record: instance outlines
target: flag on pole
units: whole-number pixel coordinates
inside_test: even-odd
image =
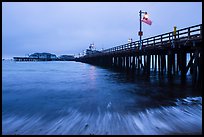
[[[149,25],[153,24],[151,23],[153,22],[149,19],[144,17],[143,18],[141,21]]]

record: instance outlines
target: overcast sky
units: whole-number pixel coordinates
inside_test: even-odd
[[[47,52],[56,54],[58,56],[64,54],[77,54],[88,48],[90,43],[94,43],[96,49],[100,50],[103,48],[105,49],[127,43],[129,38],[133,38],[133,41],[139,40],[138,32],[139,30],[139,10],[147,11],[152,22],[152,26],[142,23],[144,38],[172,31],[174,26],[177,26],[177,30],[202,23],[202,2],[126,2],[71,2],[61,2],[59,3],[55,2],[51,3],[45,2],[34,2],[36,3],[28,2],[3,2],[2,5],[2,58],[11,58],[14,56],[24,56],[36,52]]]

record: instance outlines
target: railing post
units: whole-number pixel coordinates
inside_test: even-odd
[[[190,28],[188,28],[188,39],[190,39]]]
[[[202,36],[202,23],[200,26],[200,36]]]
[[[148,45],[149,39],[147,39],[147,47],[149,44]]]
[[[161,35],[161,46],[163,43],[162,36],[164,35]]]

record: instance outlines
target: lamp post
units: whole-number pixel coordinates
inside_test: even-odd
[[[141,11],[140,9],[139,13],[140,19],[140,30],[138,34],[140,37],[140,51],[142,48],[142,34],[143,36],[142,27],[142,13],[146,14],[144,16],[144,18],[148,18],[148,16],[147,12]]]
[[[132,43],[132,38],[129,38],[128,41],[128,43]]]

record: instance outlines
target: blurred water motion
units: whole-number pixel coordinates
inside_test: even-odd
[[[202,134],[202,98],[200,94],[192,90],[188,83],[185,85],[179,85],[177,81],[170,82],[166,79],[159,78],[154,74],[148,79],[141,77],[135,77],[133,80],[124,73],[117,72],[86,64],[74,62],[17,62],[7,61],[3,62],[2,75],[2,132],[4,134],[49,134],[53,135],[68,134],[123,134],[138,135],[193,134]]]

